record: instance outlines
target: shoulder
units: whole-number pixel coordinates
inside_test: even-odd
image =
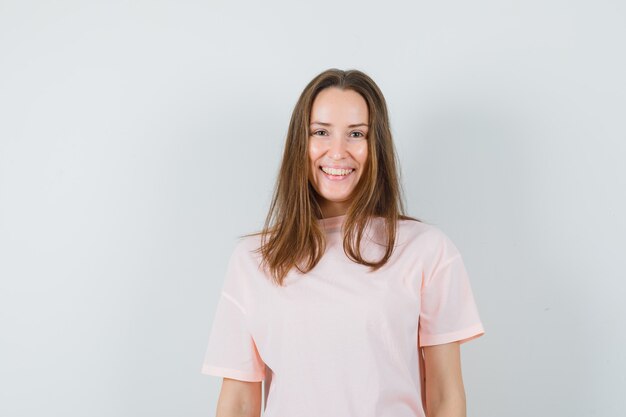
[[[447,243],[450,239],[442,229],[438,226],[421,221],[403,219],[398,221],[398,229],[399,233],[406,241],[417,242],[431,246],[435,245],[435,246]]]
[[[235,242],[230,255],[226,275],[223,286],[223,291],[227,293],[233,298],[237,300],[242,306],[247,306],[251,305],[255,293],[258,293],[258,284],[263,281],[257,278],[262,275],[259,265],[260,254],[255,253],[256,244],[259,239],[255,236],[245,236],[236,238]]]
[[[259,263],[261,256],[259,249],[261,245],[261,235],[245,235],[236,238],[231,254],[230,259],[230,263],[236,263],[240,265],[255,266]]]
[[[450,237],[438,226],[428,223],[411,220],[400,220],[398,229],[399,240],[410,247],[412,252],[419,254],[422,259],[432,262],[439,262],[446,259],[450,259],[459,255],[459,251]]]

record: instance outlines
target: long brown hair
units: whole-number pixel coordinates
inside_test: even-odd
[[[371,271],[375,271],[384,265],[392,255],[396,237],[396,226],[399,219],[422,221],[405,215],[403,200],[399,178],[397,158],[392,140],[386,103],[383,95],[376,83],[366,74],[357,70],[328,69],[311,80],[300,95],[292,114],[287,134],[281,165],[263,230],[243,236],[262,235],[262,244],[256,251],[262,253],[262,266],[268,267],[273,281],[281,287],[288,272],[294,267],[304,274],[314,268],[324,254],[326,245],[325,232],[318,221],[322,216],[317,193],[308,180],[310,167],[308,152],[310,132],[310,112],[317,94],[325,88],[334,87],[353,90],[365,99],[369,110],[368,155],[363,174],[353,192],[351,204],[346,214],[343,229],[343,250],[352,261],[371,267]],[[360,251],[360,242],[371,217],[383,217],[387,237],[386,252],[380,260],[373,263],[362,258]]]

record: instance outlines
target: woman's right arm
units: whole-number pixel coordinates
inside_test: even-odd
[[[218,401],[216,413],[216,417],[260,417],[261,409],[262,382],[248,382],[224,377]]]

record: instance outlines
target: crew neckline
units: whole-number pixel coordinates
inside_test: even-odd
[[[345,219],[347,216],[347,214],[342,214],[344,215],[335,216],[324,218],[322,218],[318,219],[323,229],[328,230],[340,228],[343,223],[344,223]]]

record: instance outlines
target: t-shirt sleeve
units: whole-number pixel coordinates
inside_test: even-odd
[[[237,287],[243,280],[239,279],[243,271],[236,250],[230,258],[225,279],[218,302],[201,371],[204,374],[224,377],[252,382],[265,380],[265,365],[259,354],[254,340],[248,329],[246,322],[246,309],[237,298]]]
[[[481,336],[485,333],[474,298],[469,279],[461,254],[451,240],[444,233],[439,233],[441,241],[432,267],[425,272],[422,280],[421,301],[419,324],[419,346],[443,344],[457,341],[461,344]]]

